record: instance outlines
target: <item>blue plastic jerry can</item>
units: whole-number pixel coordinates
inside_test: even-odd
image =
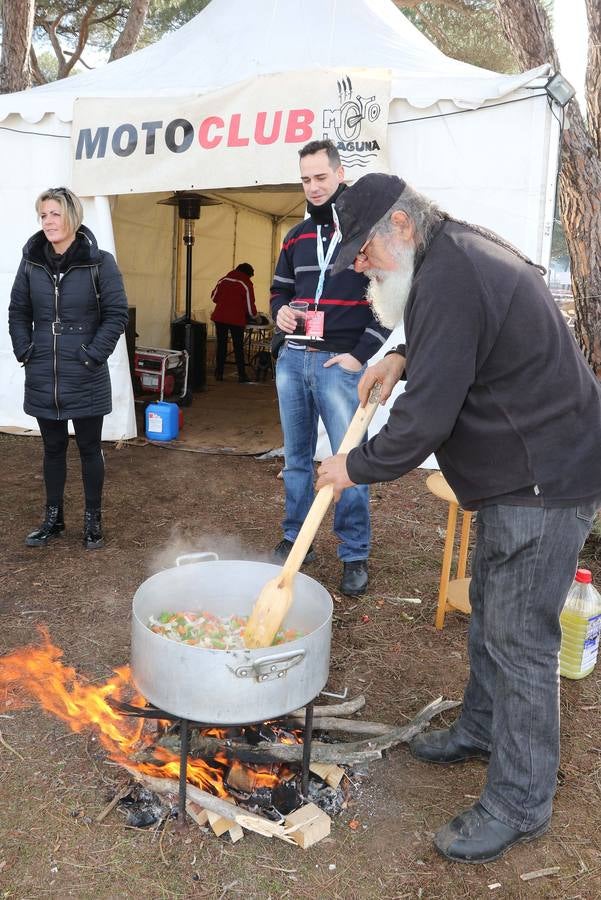
[[[178,437],[179,431],[179,409],[177,404],[161,401],[148,404],[145,414],[145,432],[147,440],[158,441],[169,441]]]

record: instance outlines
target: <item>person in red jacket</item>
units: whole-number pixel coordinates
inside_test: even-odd
[[[212,293],[211,298],[216,306],[211,318],[215,324],[217,344],[215,376],[218,381],[223,381],[224,369],[227,352],[228,331],[231,333],[239,382],[244,383],[249,381],[245,369],[243,342],[245,326],[257,316],[253,285],[251,279],[254,274],[254,268],[248,263],[240,263],[236,268],[225,275],[219,280]]]

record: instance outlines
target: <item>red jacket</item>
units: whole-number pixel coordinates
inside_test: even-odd
[[[211,318],[215,322],[245,327],[251,316],[257,316],[253,285],[250,277],[240,270],[233,270],[219,280],[212,293],[211,298],[216,306]]]

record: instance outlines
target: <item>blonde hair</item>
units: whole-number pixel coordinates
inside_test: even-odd
[[[48,188],[39,195],[35,202],[35,208],[39,217],[41,214],[41,207],[42,203],[48,200],[52,200],[58,203],[66,221],[73,233],[77,231],[83,220],[83,208],[80,200],[71,190],[65,187],[60,187],[56,188]]]

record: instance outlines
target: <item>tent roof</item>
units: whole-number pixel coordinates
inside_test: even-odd
[[[508,94],[548,72],[548,66],[513,76],[501,75],[447,57],[416,29],[390,0],[226,0],[211,0],[207,7],[184,26],[150,46],[93,71],[25,91],[0,97],[0,120],[16,113],[29,122],[38,122],[46,113],[55,113],[63,122],[72,120],[74,99],[82,97],[166,96],[204,94],[258,75],[321,68],[367,67],[392,70],[392,98],[406,98],[413,107],[425,108],[442,99],[453,100],[458,106],[473,107]]]

